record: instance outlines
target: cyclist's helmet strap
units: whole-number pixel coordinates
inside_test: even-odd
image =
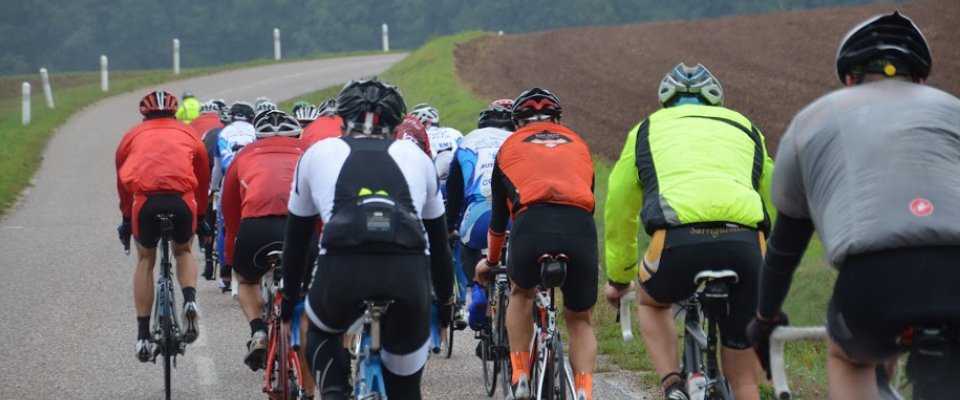
[[[925,80],[930,74],[932,63],[931,52],[925,37],[911,19],[896,11],[891,14],[872,17],[851,30],[842,40],[837,53],[837,71],[839,79],[845,84],[847,75],[853,75],[858,81],[862,81],[864,74],[875,73],[890,76],[900,75],[909,77],[915,81]]]

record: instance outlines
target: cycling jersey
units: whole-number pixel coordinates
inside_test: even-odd
[[[205,134],[212,129],[217,128],[222,128],[223,124],[220,122],[219,115],[215,113],[209,113],[201,115],[190,122],[189,125],[195,129],[199,139],[203,140]]]
[[[201,104],[195,97],[188,97],[190,98],[183,99],[181,104],[180,104],[176,113],[176,118],[184,123],[188,124],[200,115]]]
[[[652,235],[657,230],[700,222],[727,222],[764,231],[769,231],[769,216],[774,213],[769,196],[769,185],[773,164],[767,153],[763,135],[741,114],[719,106],[681,105],[656,111],[630,131],[620,157],[610,174],[605,216],[605,248],[608,277],[615,282],[628,282],[637,276],[638,244],[637,233],[641,219],[647,233]]]
[[[207,189],[210,177],[206,152],[202,144],[194,135],[193,129],[172,118],[157,118],[141,122],[126,133],[117,149],[115,160],[118,175],[117,186],[120,202],[120,208],[124,217],[132,217],[134,196],[155,193],[192,193],[197,204],[196,210],[205,210],[208,202]]]
[[[221,197],[223,218],[226,226],[225,251],[227,260],[233,260],[234,246],[241,221],[249,218],[286,215],[290,189],[296,164],[303,151],[304,145],[299,139],[290,137],[269,137],[257,141],[248,145],[238,153],[224,177],[223,188]]]
[[[491,181],[497,153],[505,140],[510,136],[511,132],[501,129],[488,127],[472,131],[465,137],[456,151],[451,166],[451,173],[447,182],[447,209],[447,225],[452,230],[459,230],[462,243],[474,249],[483,249],[487,247],[487,233],[491,211]]]
[[[537,122],[522,127],[508,137],[501,147],[496,159],[491,181],[492,211],[489,232],[496,241],[488,244],[490,261],[495,262],[499,261],[503,236],[509,219],[524,211],[531,205],[545,203],[572,206],[593,213],[595,204],[593,189],[594,170],[589,148],[580,136],[562,125],[550,122]]]
[[[338,116],[321,116],[304,128],[299,139],[307,143],[307,147],[317,142],[328,138],[341,137],[342,118]]]
[[[256,140],[255,129],[251,123],[244,121],[234,121],[224,128],[219,134],[214,168],[212,173],[211,184],[211,190],[218,190],[220,186],[223,175],[227,170],[234,157],[239,150],[248,144]]]
[[[781,140],[773,180],[773,199],[780,213],[791,217],[812,220],[823,243],[828,262],[839,267],[848,256],[896,248],[960,244],[960,154],[960,99],[935,88],[897,80],[884,80],[838,90],[815,101],[796,116]]]
[[[445,195],[445,187],[451,163],[455,152],[463,139],[462,133],[455,129],[450,127],[428,126],[427,133],[437,174],[441,184],[441,192]]]
[[[223,128],[224,127],[219,127],[208,130],[203,136],[202,140],[207,151],[208,158],[211,171],[213,170],[215,160],[217,156],[218,152],[218,145],[219,135]]]

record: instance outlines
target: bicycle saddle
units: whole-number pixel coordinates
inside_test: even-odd
[[[550,288],[562,286],[565,281],[566,275],[568,257],[564,253],[554,255],[548,254],[541,255],[538,260],[541,264],[541,283],[544,288]]]
[[[694,283],[699,286],[703,283],[713,281],[718,281],[728,283],[737,283],[739,280],[738,274],[734,271],[730,270],[704,270],[697,274],[694,279]]]
[[[254,256],[254,265],[258,268],[263,269],[267,269],[271,268],[271,261],[275,261],[277,266],[279,266],[282,254],[283,242],[277,241],[268,244],[258,250]]]

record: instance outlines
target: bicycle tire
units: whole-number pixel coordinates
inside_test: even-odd
[[[481,333],[481,340],[479,344],[481,351],[481,358],[483,373],[484,388],[488,397],[492,397],[496,391],[497,383],[497,375],[499,371],[499,364],[494,355],[492,345],[493,333],[490,327],[486,327]]]
[[[459,302],[456,302],[451,309],[450,321],[451,321],[450,325],[447,328],[447,336],[446,351],[445,358],[450,359],[452,355],[454,340],[454,336],[456,330],[453,323],[456,315],[456,313],[460,306]]]
[[[565,400],[569,393],[571,399],[575,397],[575,393],[569,392],[571,378],[567,375],[567,371],[565,365],[565,358],[563,350],[563,342],[559,333],[555,333],[553,341],[554,355],[553,365],[555,366],[555,379],[554,381],[557,395],[555,399]]]
[[[164,375],[165,397],[167,400],[171,400],[172,392],[171,384],[172,378],[172,362],[174,342],[173,323],[172,324],[173,312],[172,298],[167,297],[165,301],[165,306],[166,310],[161,317],[162,341],[162,350],[164,361]],[[165,290],[169,291],[169,286]]]
[[[278,362],[280,373],[279,378],[281,398],[284,400],[288,400],[295,399],[291,384],[290,363],[289,365],[290,356],[289,341],[278,326],[277,332],[278,334],[278,348],[279,358]],[[279,324],[280,320],[275,320],[274,323]]]
[[[510,351],[509,340],[506,328],[506,311],[509,301],[506,291],[502,291],[499,296],[498,301],[498,308],[496,314],[496,328],[494,342],[495,344],[497,361],[500,365],[501,383],[501,390],[505,397],[509,394],[512,394],[512,366],[510,358]]]

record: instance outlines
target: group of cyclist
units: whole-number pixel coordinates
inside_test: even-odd
[[[238,279],[238,299],[252,331],[244,362],[255,370],[262,367],[268,337],[259,286],[266,269],[264,249],[282,249],[284,290],[280,319],[303,318],[308,367],[323,399],[350,399],[350,356],[344,349],[343,333],[362,315],[364,299],[392,299],[382,324],[384,378],[390,398],[418,399],[429,346],[430,305],[439,308],[443,326],[468,325],[477,331],[490,323],[484,289],[492,268],[504,263],[512,284],[506,315],[514,399],[531,399],[530,363],[533,299],[541,279],[539,256],[564,253],[568,265],[562,289],[575,400],[591,400],[597,345],[591,315],[598,297],[599,268],[592,155],[583,138],[561,122],[563,110],[557,96],[541,87],[524,91],[515,99],[496,100],[479,114],[477,129],[465,135],[441,124],[437,108],[421,103],[408,113],[400,89],[374,78],[350,81],[335,98],[317,106],[299,101],[290,116],[266,98],[230,105],[216,99],[204,103],[192,118],[169,92],[152,92],[140,101],[144,120],[124,136],[116,155],[121,212],[120,240],[136,237],[138,257],[134,286],[139,331],[136,352],[142,362],[151,354],[148,329],[158,228],[152,214],[175,214],[174,251],[183,296],[187,343],[199,335],[195,262],[189,246],[194,231],[208,244],[216,224],[221,288]],[[677,356],[677,334],[671,307],[696,291],[694,276],[706,269],[730,269],[739,277],[730,290],[729,311],[720,322],[722,367],[736,399],[758,399],[761,369],[769,369],[769,335],[788,319],[781,309],[795,270],[813,232],[819,233],[829,262],[840,271],[828,312],[830,394],[835,398],[877,398],[876,365],[889,365],[900,353],[899,335],[912,324],[937,323],[960,329],[959,273],[953,264],[960,252],[959,174],[953,173],[960,162],[960,99],[923,85],[931,69],[930,50],[913,21],[896,12],[863,21],[842,40],[837,57],[838,75],[845,88],[826,95],[798,113],[783,138],[774,164],[762,133],[744,115],[725,107],[722,84],[702,65],[679,64],[662,78],[658,93],[661,108],[634,126],[610,175],[604,215],[604,245],[607,282],[602,295],[615,307],[626,292],[636,290],[643,341],[667,399],[689,399]],[[455,281],[471,296],[468,318],[456,309]],[[641,257],[637,234],[641,224],[652,240]],[[213,249],[208,246],[204,276],[213,280]],[[303,379],[309,393],[314,393],[312,379]],[[207,199],[219,192],[219,205]]]

